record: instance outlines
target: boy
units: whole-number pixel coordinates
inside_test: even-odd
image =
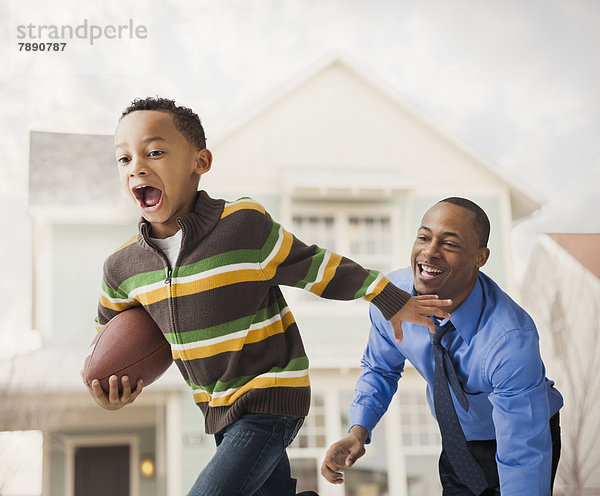
[[[173,357],[205,417],[205,432],[216,435],[217,452],[198,478],[189,495],[294,495],[295,487],[285,449],[291,443],[309,409],[310,395],[308,362],[296,324],[278,286],[282,284],[304,288],[322,297],[347,300],[363,297],[378,307],[393,324],[398,341],[402,338],[402,322],[409,321],[434,327],[427,316],[450,317],[442,308],[451,302],[429,296],[412,298],[375,271],[368,271],[350,260],[317,247],[305,245],[271,219],[260,204],[246,198],[231,203],[214,199],[198,189],[200,176],[210,170],[212,160],[198,116],[189,109],[175,105],[172,100],[149,98],[135,101],[123,112],[115,133],[115,147],[120,179],[127,195],[137,203],[141,213],[140,234],[111,255],[105,263],[98,318],[101,327],[122,310],[142,304],[164,332],[172,347]],[[119,397],[117,377],[112,376],[108,395],[95,380],[89,391],[100,406],[113,411],[134,401],[144,388],[141,379],[133,390],[127,377],[122,378],[123,391]]]

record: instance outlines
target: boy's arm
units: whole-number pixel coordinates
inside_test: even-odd
[[[121,379],[122,392],[119,396],[119,390],[118,377],[114,375],[109,378],[109,392],[107,393],[103,390],[98,379],[92,380],[90,385],[86,385],[91,395],[98,405],[107,410],[117,410],[133,402],[141,394],[143,387],[143,380],[139,379],[134,390],[132,390],[129,377],[124,375]],[[97,332],[100,332],[110,319],[122,311],[137,305],[137,304],[126,295],[118,291],[111,288],[107,281],[107,264],[105,264],[104,271],[104,275],[98,309],[98,317],[95,319]]]
[[[436,295],[413,296],[392,284],[384,275],[377,271],[366,269],[352,260],[314,245],[308,246],[286,230],[265,213],[265,220],[262,243],[259,256],[264,275],[275,284],[280,284],[305,289],[320,297],[339,300],[351,300],[362,298],[372,302],[392,324],[397,342],[402,340],[402,322],[411,322],[427,326],[433,334],[435,330],[433,323],[427,316],[435,316],[443,319],[451,316],[441,308],[451,304],[450,300],[439,300]]]

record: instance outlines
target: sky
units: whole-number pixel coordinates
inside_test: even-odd
[[[197,110],[210,137],[331,52],[340,49],[463,142],[510,175],[545,204],[539,211],[513,229],[515,280],[522,279],[536,235],[543,232],[600,232],[597,202],[600,191],[600,38],[596,23],[600,16],[600,2],[593,0],[259,0],[107,0],[99,3],[80,0],[2,0],[0,4],[0,57],[4,63],[0,79],[2,161],[0,165],[0,194],[8,219],[0,252],[6,265],[0,299],[5,306],[0,313],[0,344],[8,334],[28,328],[30,307],[24,295],[31,294],[31,227],[27,210],[28,134],[30,130],[112,134],[119,114],[134,96],[165,95]],[[51,26],[71,26],[72,30],[85,24],[66,44],[62,51],[28,52],[18,43],[37,42],[40,27],[48,38]],[[66,155],[75,176],[84,172],[85,157]],[[117,39],[113,29],[91,40],[92,25],[105,30],[110,26],[126,26]]]

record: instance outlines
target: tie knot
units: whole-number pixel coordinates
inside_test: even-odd
[[[441,326],[436,323],[435,326],[435,333],[431,336],[432,344],[439,345],[443,336],[449,331],[454,330],[454,327],[449,320],[445,325]]]

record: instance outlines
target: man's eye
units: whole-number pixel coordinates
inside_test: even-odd
[[[148,155],[151,157],[156,157],[160,156],[165,152],[157,150],[152,150]]]
[[[425,236],[424,236],[420,235],[422,236],[417,236],[417,240],[422,241],[427,241],[427,237]]]
[[[444,242],[444,245],[450,247],[454,248],[458,246],[453,243],[448,242]]]

